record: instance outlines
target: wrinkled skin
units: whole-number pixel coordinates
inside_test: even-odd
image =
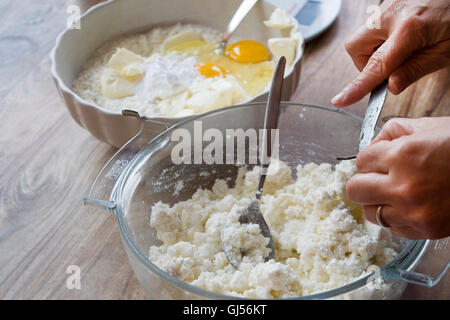
[[[376,212],[378,205],[384,204],[382,215],[383,222],[389,226],[393,234],[411,239],[437,239],[450,236],[450,117],[438,118],[402,119],[394,119],[389,121],[371,144],[360,152],[356,162],[358,173],[347,182],[346,190],[348,197],[352,200],[363,204],[365,216],[371,222],[376,223]]]
[[[385,79],[389,78],[389,91],[394,94],[399,94],[410,85],[424,76],[437,70],[450,65],[450,0],[387,0],[381,5],[380,28],[368,28],[364,24],[345,45],[346,49],[352,58],[355,65],[361,72],[356,79],[343,89],[332,101],[335,106],[342,107],[352,104],[360,100]]]

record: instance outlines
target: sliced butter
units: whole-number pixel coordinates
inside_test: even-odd
[[[288,65],[291,65],[295,59],[296,53],[296,49],[298,40],[291,38],[270,38],[268,41],[268,45],[269,49],[274,56],[278,58],[282,56],[286,56],[286,61]]]
[[[209,86],[203,87],[198,87],[192,92],[192,96],[187,100],[187,106],[195,111],[195,113],[199,113],[239,103],[249,99],[248,95],[242,87],[240,86],[235,78],[231,76],[227,76],[226,78],[216,78],[211,81]]]
[[[185,42],[198,41],[203,41],[203,37],[198,33],[191,31],[185,31],[170,37],[165,40],[162,45],[162,49],[163,53],[168,52],[171,48],[175,47],[180,44]]]
[[[174,96],[169,99],[165,99],[158,101],[158,102],[155,109],[159,110],[160,113],[165,115],[168,116],[176,116],[183,112],[185,110],[184,107],[189,95],[188,91],[184,91]]]
[[[119,99],[125,97],[134,95],[134,84],[130,81],[119,76],[119,75],[114,69],[106,68],[102,73],[100,79],[101,90],[103,96],[112,99]]]
[[[280,8],[276,8],[267,21],[264,21],[264,24],[268,27],[276,29],[283,29],[292,27],[294,24],[293,18],[288,15],[286,11]]]
[[[133,81],[142,76],[144,72],[143,71],[141,65],[144,61],[143,57],[125,48],[118,48],[110,59],[108,63],[110,67],[114,69],[118,74],[124,77],[128,78],[128,80]]]

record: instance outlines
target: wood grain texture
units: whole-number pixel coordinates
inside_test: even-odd
[[[145,295],[134,275],[123,248],[114,216],[82,206],[81,197],[86,194],[96,175],[115,150],[93,138],[73,121],[58,96],[49,74],[50,64],[48,56],[57,35],[66,26],[67,6],[73,3],[80,4],[84,10],[98,1],[78,1],[48,0],[44,2],[29,0],[3,0],[0,4],[0,118],[0,252],[0,299],[144,299]],[[357,74],[343,47],[344,40],[367,18],[366,7],[376,1],[344,0],[343,10],[337,22],[322,37],[307,45],[301,82],[293,100],[330,105],[329,100]],[[450,69],[446,69],[425,78],[398,97],[389,96],[383,116],[435,116],[450,115],[449,102]],[[405,298],[449,298],[450,276],[447,276],[438,287],[426,289],[410,286],[405,294]],[[68,276],[65,272],[69,265],[78,265],[81,269],[81,290],[67,290],[65,283]],[[362,116],[367,99],[347,109]],[[426,265],[433,266],[433,257],[429,257]]]

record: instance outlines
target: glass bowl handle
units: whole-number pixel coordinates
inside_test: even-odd
[[[405,270],[398,266],[392,266],[387,269],[383,277],[385,281],[400,280],[410,283],[414,284],[428,287],[432,287],[439,283],[445,275],[450,268],[449,254],[450,252],[450,237],[438,240],[428,240],[430,244],[425,248],[432,251],[428,253],[435,257],[437,255],[445,258],[444,266],[442,270],[435,276],[425,274],[412,271]]]
[[[108,161],[97,176],[87,196],[83,197],[83,204],[89,206],[109,212],[114,212],[116,205],[111,199],[112,192],[117,181],[122,173],[137,153],[145,147],[154,135],[154,133],[148,133],[146,124],[150,123],[154,126],[161,126],[161,130],[157,130],[161,132],[167,129],[172,125],[161,121],[152,120],[141,116],[136,111],[123,110],[123,116],[134,116],[141,119],[141,128],[139,132],[116,152]]]

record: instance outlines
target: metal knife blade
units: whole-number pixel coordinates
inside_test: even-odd
[[[384,104],[386,98],[388,87],[388,80],[385,81],[373,90],[372,90],[368,105],[363,122],[360,137],[359,150],[361,150],[370,144],[374,136],[376,124],[378,120]]]

